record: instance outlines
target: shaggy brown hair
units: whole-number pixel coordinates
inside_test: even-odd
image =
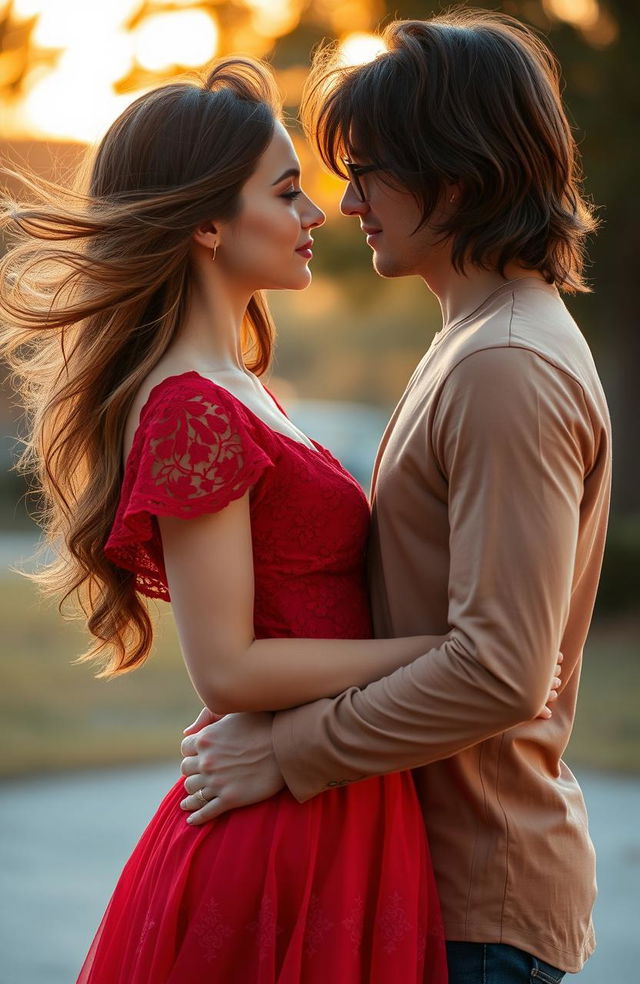
[[[453,265],[460,273],[467,264],[503,271],[512,259],[541,272],[546,280],[569,292],[588,290],[583,279],[585,237],[597,227],[592,208],[581,195],[577,147],[561,102],[558,64],[547,47],[529,28],[504,14],[462,8],[426,21],[395,21],[381,33],[387,50],[368,63],[353,67],[341,66],[339,49],[332,44],[317,51],[303,97],[302,121],[326,166],[347,180],[341,157],[377,164],[388,184],[410,190],[422,208],[420,227],[428,222],[447,185],[460,184],[459,208],[438,230],[452,242]]]
[[[113,124],[86,164],[76,191],[5,169],[5,174],[22,183],[34,205],[5,200],[0,211],[0,224],[17,242],[0,263],[0,352],[13,372],[11,378],[26,410],[28,429],[18,467],[32,476],[42,505],[37,518],[57,559],[32,576],[47,595],[63,595],[59,608],[71,597],[97,641],[80,659],[101,658],[104,677],[133,669],[147,657],[152,641],[152,626],[145,602],[135,591],[134,575],[113,565],[102,552],[114,519],[121,488],[124,425],[139,386],[170,345],[182,320],[188,301],[190,247],[194,230],[206,220],[233,218],[239,210],[241,190],[271,140],[281,106],[268,68],[250,59],[228,58],[216,63],[205,81],[172,83],[150,91],[133,102]],[[247,367],[260,375],[269,365],[274,330],[265,300],[258,292],[249,303],[243,324]]]

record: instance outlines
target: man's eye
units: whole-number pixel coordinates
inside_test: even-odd
[[[302,194],[301,190],[293,190],[288,192],[287,192],[280,196],[280,197],[288,199],[293,200],[297,198]]]

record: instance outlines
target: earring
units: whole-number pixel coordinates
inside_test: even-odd
[[[218,244],[219,243],[216,243],[213,248],[211,255],[211,260],[215,262],[217,252]]]
[[[454,203],[456,199],[455,193],[450,196],[449,201],[450,203]]]

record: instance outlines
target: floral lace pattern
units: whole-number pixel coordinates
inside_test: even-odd
[[[140,933],[137,949],[138,956],[142,951],[147,940],[156,928],[156,921],[151,912],[147,913],[147,914]]]
[[[407,917],[405,903],[399,892],[395,891],[387,902],[380,918],[380,926],[385,953],[392,954],[400,943],[412,927]]]
[[[272,896],[266,895],[262,902],[258,919],[248,924],[246,928],[249,934],[256,940],[261,961],[271,955],[276,937],[283,932],[283,928],[278,925],[275,905]]]
[[[224,920],[224,906],[218,899],[212,898],[203,908],[195,925],[194,931],[198,939],[207,962],[213,962],[227,939],[233,935],[233,928]]]
[[[328,451],[317,446],[315,450],[271,429],[228,391],[194,372],[165,379],[151,394],[142,414],[125,470],[121,498],[105,551],[110,560],[135,574],[137,591],[148,596],[170,600],[157,517],[171,515],[186,519],[222,509],[234,499],[250,491],[255,587],[255,636],[354,637],[370,635],[371,627],[365,590],[363,560],[369,521],[369,507],[361,488]]]
[[[330,933],[335,922],[329,918],[329,912],[322,904],[318,896],[314,894],[311,897],[308,912],[304,946],[306,954],[311,956],[318,952],[321,947]]]
[[[160,498],[168,498],[180,503],[182,512],[194,507],[193,503],[227,487],[231,493],[243,488],[242,474],[245,464],[242,442],[239,434],[233,428],[228,415],[220,406],[195,393],[189,400],[176,407],[167,407],[154,423],[153,435],[148,442],[152,461],[151,475]]]

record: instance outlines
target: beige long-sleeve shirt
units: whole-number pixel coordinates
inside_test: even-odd
[[[609,504],[611,449],[607,406],[590,351],[554,286],[529,278],[501,286],[469,319],[440,331],[410,381],[383,437],[374,475],[370,579],[376,633],[383,637],[451,632],[446,644],[369,686],[274,715],[274,748],[288,787],[300,802],[331,786],[412,767],[423,810],[449,940],[509,943],[569,972],[577,972],[594,947],[591,914],[595,893],[594,858],[583,799],[575,777],[561,760],[573,723],[582,657],[600,572]],[[559,651],[564,654],[562,689],[550,720],[533,720],[544,704]]]

